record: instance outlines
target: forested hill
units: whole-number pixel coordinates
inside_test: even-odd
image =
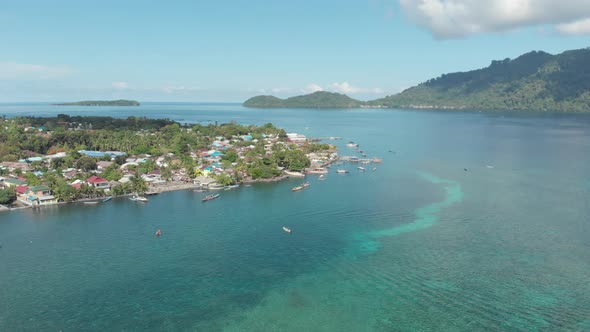
[[[484,110],[517,110],[579,112],[590,112],[590,49],[580,49],[553,55],[543,52],[530,52],[512,60],[493,61],[489,67],[471,71],[446,74],[406,90],[401,93],[369,102],[368,105],[402,108],[471,109]]]
[[[364,103],[342,94],[323,91],[319,91],[310,94],[292,97],[286,99],[282,99],[272,96],[258,96],[250,98],[243,104],[245,107],[260,108],[354,108],[359,107]]]

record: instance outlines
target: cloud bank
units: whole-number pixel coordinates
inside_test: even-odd
[[[458,38],[480,33],[509,31],[522,27],[538,25],[553,25],[557,31],[563,34],[590,34],[590,0],[485,0],[399,0],[400,6],[408,18],[420,26],[426,28],[437,38],[443,39]]]
[[[67,76],[75,72],[72,68],[65,66],[54,66],[34,64],[19,63],[11,61],[0,61],[0,80],[45,80]]]

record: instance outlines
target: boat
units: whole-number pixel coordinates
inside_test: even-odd
[[[373,158],[371,161],[374,163],[381,163],[382,161],[382,159],[380,158]]]
[[[114,196],[109,196],[105,198],[101,201],[103,202],[106,202],[112,199],[113,197]]]
[[[372,162],[369,160],[362,160],[361,163],[364,164],[369,164]]]
[[[307,173],[312,174],[325,174],[329,172],[324,168],[322,167],[316,167],[318,168],[314,168],[307,171]]]
[[[299,186],[293,187],[292,190],[293,192],[300,191],[305,188],[303,187],[305,186],[301,185]]]
[[[345,174],[350,172],[347,170],[342,169],[338,169],[337,172],[337,173],[341,174]]]
[[[213,194],[205,196],[202,200],[202,202],[206,202],[217,198],[220,197],[220,194]]]
[[[374,167],[372,170],[372,171],[376,171],[378,169]]]
[[[354,141],[349,141],[346,145],[347,147],[354,148],[358,148],[359,146],[359,144],[357,143],[352,142]]]
[[[99,201],[86,201],[84,202],[83,203],[83,204],[90,205],[95,205],[99,203]]]
[[[285,231],[287,233],[291,234],[292,232],[292,230],[284,226],[282,227],[283,231]]]
[[[305,177],[305,174],[301,173],[302,172],[290,171],[284,171],[284,173],[290,177],[299,178],[301,178]]]
[[[223,189],[225,190],[229,190],[234,189],[239,187],[239,185],[229,185],[231,186],[227,186]]]
[[[159,229],[155,232],[155,236],[160,237],[161,235],[161,230]]]
[[[194,189],[193,192],[205,192],[206,190],[200,188],[198,189]]]
[[[308,182],[306,182],[302,184],[303,188],[306,188],[310,186],[310,183]]]
[[[357,169],[360,171],[364,171],[367,170],[363,167],[358,167]]]
[[[325,175],[323,174],[321,174],[318,179],[321,180],[325,180]]]
[[[130,197],[130,200],[138,202],[148,202],[148,199],[146,197],[133,195],[134,196]]]

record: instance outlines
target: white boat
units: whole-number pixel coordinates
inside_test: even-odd
[[[99,201],[86,201],[84,202],[83,203],[83,204],[90,205],[94,205],[99,203]]]
[[[356,168],[360,171],[365,171],[366,169],[367,168],[361,167]]]
[[[301,173],[302,172],[290,171],[284,171],[284,173],[290,177],[299,178],[301,178],[305,177],[305,174]]]
[[[318,168],[314,168],[307,171],[307,173],[312,174],[324,174],[328,173],[327,169],[326,169],[322,167],[316,167]]]
[[[323,174],[321,174],[318,179],[321,180],[325,180],[325,175]]]
[[[292,188],[292,190],[293,192],[300,191],[305,188],[301,185],[302,186],[297,186]]]
[[[310,186],[310,183],[308,182],[306,182],[301,185],[305,188],[306,188]]]
[[[337,173],[341,174],[345,174],[350,172],[347,170],[342,169],[338,169],[337,172]]]
[[[376,171],[377,169],[378,168],[373,168],[372,171]]]
[[[134,196],[130,197],[130,200],[138,202],[148,202],[148,199],[146,197],[133,195]]]
[[[358,148],[359,146],[359,144],[357,143],[355,143],[351,141],[347,143],[346,146],[352,148]]]
[[[231,186],[227,186],[223,189],[225,190],[229,190],[234,189],[239,187],[239,185],[229,185]]]
[[[288,228],[283,226],[282,228],[284,232],[285,231],[287,233],[291,234],[292,232],[292,230]]]

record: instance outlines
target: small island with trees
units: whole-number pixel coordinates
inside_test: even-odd
[[[272,96],[258,96],[251,98],[244,102],[244,107],[257,108],[340,108],[357,108],[364,104],[363,102],[353,99],[346,95],[337,93],[322,91],[318,91],[313,93],[305,95],[291,97],[286,99],[282,99]]]
[[[140,106],[140,102],[133,100],[89,100],[87,101],[69,102],[52,104],[58,106]]]
[[[233,124],[183,124],[165,119],[151,119],[140,117],[117,118],[72,116],[61,114],[56,117],[20,117],[0,119],[0,210],[16,205],[31,207],[72,202],[94,202],[114,196],[162,192],[171,190],[224,188],[242,183],[280,180],[291,175],[301,176],[308,170],[317,169],[338,159],[335,146],[309,140],[303,135],[290,133],[269,123],[261,126]]]

